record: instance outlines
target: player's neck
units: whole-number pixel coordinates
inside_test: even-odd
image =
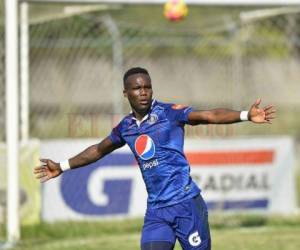
[[[136,119],[140,121],[146,116],[148,112],[138,112],[134,110],[133,109],[133,113]]]

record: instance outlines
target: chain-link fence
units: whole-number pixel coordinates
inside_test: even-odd
[[[245,109],[258,97],[262,97],[265,103],[273,103],[281,109],[283,119],[272,127],[270,132],[282,134],[290,133],[298,135],[299,120],[291,113],[298,111],[300,106],[299,89],[299,26],[300,14],[288,8],[273,15],[251,15],[254,11],[249,9],[225,8],[221,9],[190,7],[190,15],[181,23],[170,23],[163,19],[161,6],[134,7],[122,6],[92,6],[91,11],[87,11],[88,6],[52,5],[30,4],[30,136],[41,138],[74,137],[95,137],[107,135],[115,121],[130,110],[122,95],[122,75],[125,70],[133,66],[141,66],[148,69],[152,78],[155,97],[164,101],[187,104],[202,109],[224,106],[230,108]],[[0,124],[4,128],[3,20],[2,19],[0,43],[1,63],[0,67],[1,77],[0,89],[1,93]],[[250,14],[251,18],[245,19],[241,18],[241,13]],[[208,129],[202,129],[202,135],[211,134]],[[230,127],[223,133],[228,134],[233,133]],[[248,133],[237,128],[235,133]],[[4,140],[4,129],[1,129],[1,139]],[[0,8],[3,12],[3,0]],[[187,131],[190,136],[195,133]]]
[[[248,20],[243,20],[235,13],[224,8],[221,20],[217,19],[212,23],[207,22],[197,26],[174,23],[160,26],[140,23],[135,20],[122,20],[112,11],[93,12],[74,15],[56,15],[52,12],[53,18],[38,19],[30,24],[30,133],[32,137],[47,138],[51,137],[102,136],[108,133],[116,116],[128,112],[129,108],[122,96],[122,75],[125,70],[133,66],[147,67],[152,77],[155,97],[164,101],[184,103],[203,109],[224,106],[238,109],[247,108],[258,97],[262,97],[264,101],[284,108],[299,107],[300,103],[298,82],[299,76],[299,36],[298,31],[300,14],[284,11],[280,14],[269,17],[265,16]],[[241,10],[251,14],[251,10]],[[120,10],[126,12],[126,6]],[[151,12],[151,6],[146,10]]]

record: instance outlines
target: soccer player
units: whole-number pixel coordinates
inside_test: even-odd
[[[139,165],[148,192],[147,209],[144,220],[141,239],[141,250],[173,250],[177,238],[184,250],[211,250],[211,243],[207,209],[206,205],[200,193],[200,189],[192,180],[190,174],[190,166],[183,152],[184,134],[184,124],[196,125],[201,124],[229,124],[248,120],[257,123],[270,123],[275,116],[275,111],[272,105],[263,108],[259,107],[261,100],[257,100],[251,107],[249,111],[237,111],[220,108],[206,111],[194,110],[190,107],[165,103],[153,99],[151,79],[146,69],[137,67],[129,69],[124,75],[123,80],[124,88],[123,93],[128,100],[132,110],[112,131],[110,135],[103,140],[99,144],[93,145],[69,160],[57,163],[49,159],[41,159],[42,165],[35,168],[34,173],[39,180],[43,182],[58,176],[67,170],[85,166],[100,159],[106,155],[126,144],[130,147]]]

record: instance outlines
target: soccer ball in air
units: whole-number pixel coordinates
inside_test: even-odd
[[[165,5],[164,8],[164,15],[168,20],[173,21],[178,21],[184,18],[188,14],[188,10],[187,6],[184,1],[185,0],[168,0]]]

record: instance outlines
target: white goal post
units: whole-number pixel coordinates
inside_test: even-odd
[[[19,116],[18,111],[18,59],[18,4],[17,0],[5,0],[5,42],[6,46],[5,51],[6,97],[6,132],[7,178],[7,240],[8,245],[12,244],[17,241],[20,237],[19,207],[19,171],[18,173],[19,162],[18,123]]]

